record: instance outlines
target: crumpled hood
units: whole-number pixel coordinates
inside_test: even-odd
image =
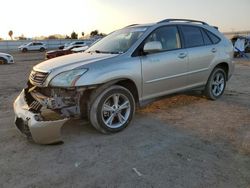
[[[38,71],[45,72],[49,72],[54,71],[54,70],[63,68],[64,69],[68,69],[65,67],[69,67],[71,69],[98,61],[118,56],[118,54],[107,54],[89,53],[75,53],[77,54],[72,54],[51,59],[45,61],[35,66],[33,69]]]

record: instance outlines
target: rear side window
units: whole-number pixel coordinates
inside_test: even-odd
[[[77,42],[74,44],[80,44],[80,45],[85,43],[83,42]]]
[[[189,48],[191,47],[195,47],[204,45],[203,38],[200,28],[196,27],[188,26],[181,26],[182,31],[184,38],[185,47]]]
[[[42,43],[33,43],[33,45],[42,45]]]
[[[206,31],[207,34],[212,41],[214,45],[215,44],[216,44],[220,42],[220,38],[218,37],[214,34],[208,31]]]

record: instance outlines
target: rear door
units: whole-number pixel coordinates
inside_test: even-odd
[[[176,26],[165,26],[157,29],[149,35],[145,42],[159,41],[162,45],[162,50],[157,52],[141,56],[142,69],[143,85],[143,98],[147,99],[159,96],[176,91],[186,86],[187,82],[187,78],[185,74],[187,71],[187,53],[185,49],[182,49],[179,32]]]
[[[35,50],[35,43],[33,42],[29,44],[28,49],[28,50],[32,50],[30,51]]]
[[[218,52],[216,45],[208,34],[206,30],[200,27],[196,26],[190,26],[184,25],[186,26],[181,26],[182,36],[183,34],[184,45],[187,50],[189,59],[188,62],[188,85],[191,86],[196,86],[203,85],[206,83],[208,75],[209,75],[209,67],[216,59]]]
[[[41,47],[43,47],[43,43],[36,43],[35,47],[36,45],[35,49],[36,47],[36,50],[40,50]]]
[[[34,42],[32,46],[32,50],[39,50],[40,48],[40,43]]]

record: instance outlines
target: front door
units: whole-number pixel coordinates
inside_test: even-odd
[[[154,53],[151,53],[141,57],[142,70],[143,84],[143,100],[148,99],[170,93],[177,91],[183,88],[187,85],[187,78],[186,74],[188,66],[188,59],[186,50],[181,48],[181,44],[178,30],[176,26],[165,26],[157,29],[146,39],[145,43],[153,41],[159,41],[162,45],[162,50]]]

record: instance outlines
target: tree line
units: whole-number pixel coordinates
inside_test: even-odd
[[[82,31],[79,37],[78,34],[74,31],[69,35],[64,36],[64,35],[57,34],[41,37],[44,39],[77,39],[87,37],[85,38],[91,37],[100,36],[102,37],[107,35],[103,33],[101,33],[97,30],[92,30],[94,31],[91,31],[89,35],[85,36],[85,33],[83,32]],[[19,36],[14,38],[16,40],[26,40],[29,38],[25,37],[23,34]],[[13,33],[14,33],[11,29],[8,33],[9,36],[12,41],[13,39]],[[0,37],[0,40],[2,40],[4,39]]]

